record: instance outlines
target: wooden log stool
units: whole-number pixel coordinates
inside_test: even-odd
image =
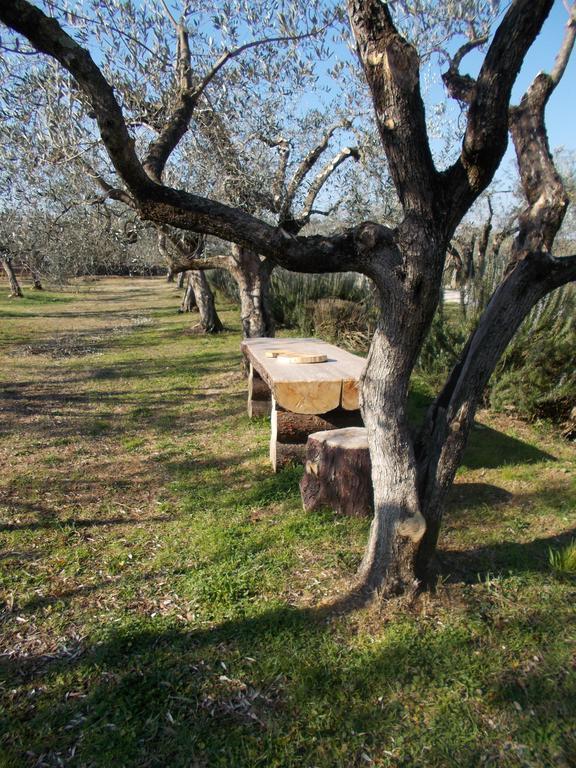
[[[317,432],[310,434],[307,441],[305,471],[300,484],[301,496],[305,510],[312,510],[327,506],[339,513],[355,517],[366,516],[371,517],[373,513],[373,492],[371,478],[371,466],[366,429],[362,427],[348,427],[348,428]]]

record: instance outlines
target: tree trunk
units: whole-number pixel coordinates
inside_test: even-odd
[[[198,270],[193,270],[189,272],[189,281],[193,291],[200,316],[200,322],[198,327],[202,332],[213,334],[223,331],[224,327],[217,313],[215,305],[214,296],[210,287],[204,271]]]
[[[238,285],[241,309],[242,330],[244,338],[265,337],[272,337],[276,334],[270,299],[270,278],[274,266],[270,261],[261,259],[259,255],[254,252],[233,244],[232,249],[233,265],[230,270]]]
[[[197,304],[192,285],[192,282],[189,274],[187,279],[185,292],[180,306],[180,313],[190,312],[197,308]],[[187,274],[182,272],[181,275]]]
[[[371,591],[381,589],[388,594],[411,591],[415,584],[414,568],[413,564],[418,543],[424,532],[425,526],[417,491],[417,468],[406,413],[406,400],[410,375],[413,365],[411,352],[406,345],[397,345],[380,327],[374,336],[364,377],[362,393],[362,414],[367,430],[372,468],[372,481],[374,492],[374,514],[366,550],[359,571],[361,585]]]
[[[166,282],[169,283],[173,283],[175,279],[174,273],[172,269],[168,268],[166,275]]]
[[[32,274],[33,289],[41,291],[43,288],[41,280],[39,274],[33,271]]]
[[[184,283],[186,275],[186,273],[184,272],[180,272],[178,276],[177,285],[178,288],[180,289],[184,287]]]
[[[22,297],[23,294],[18,281],[12,265],[12,257],[3,255],[0,258],[3,267],[8,279],[10,288],[10,297]]]

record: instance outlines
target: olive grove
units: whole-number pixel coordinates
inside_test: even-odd
[[[88,49],[94,44],[85,34],[64,31],[69,18],[50,2],[45,8],[49,15],[25,0],[7,0],[0,9],[0,19],[36,51],[56,60],[69,76],[66,87],[79,95],[84,115],[97,122],[101,143],[119,184],[109,186],[105,194],[132,207],[141,218],[169,231],[182,230],[218,237],[275,265],[306,273],[358,271],[369,277],[377,289],[380,313],[362,382],[362,413],[369,437],[375,510],[368,543],[359,573],[359,584],[370,590],[401,592],[429,582],[446,494],[456,474],[482,393],[502,353],[527,314],[543,296],[576,278],[576,256],[555,257],[554,242],[569,201],[548,147],[544,109],[566,67],[576,37],[576,12],[571,5],[564,41],[559,41],[556,62],[549,73],[539,72],[517,106],[511,103],[512,88],[525,57],[553,6],[553,0],[513,0],[500,15],[497,2],[417,3],[417,21],[406,22],[407,3],[375,0],[348,0],[349,25],[373,106],[373,117],[401,209],[397,224],[367,220],[328,235],[305,235],[237,198],[219,199],[187,178],[188,188],[173,184],[165,167],[187,132],[207,86],[230,57],[227,53],[203,78],[194,76],[189,32],[195,18],[190,8],[178,25],[181,81],[153,139],[146,142],[128,117],[131,107],[122,90],[121,61],[115,69]],[[510,249],[509,263],[456,364],[415,435],[407,422],[407,399],[410,377],[440,299],[447,252],[457,227],[492,180],[506,151],[509,133],[514,145],[525,202]],[[456,100],[464,112],[463,129],[447,166],[440,169],[434,159],[421,91],[421,62],[427,51],[449,37],[453,46],[443,51],[443,81],[449,98]],[[319,22],[316,7],[294,5],[282,38],[309,35],[330,24],[334,14],[327,11]],[[234,96],[251,112],[274,96],[269,86],[242,90]],[[461,72],[466,55],[485,50],[476,78]],[[281,55],[264,60],[278,79],[291,60]],[[72,136],[80,118],[73,107],[66,128]],[[322,44],[312,44],[307,56],[323,56]],[[222,88],[228,97],[234,86],[232,77]],[[498,17],[494,31],[486,24]]]

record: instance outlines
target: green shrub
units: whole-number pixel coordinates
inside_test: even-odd
[[[417,366],[419,372],[434,386],[441,386],[457,360],[467,334],[462,320],[456,308],[445,307],[437,311],[427,337],[421,350]]]

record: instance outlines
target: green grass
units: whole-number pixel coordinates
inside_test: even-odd
[[[3,395],[0,428],[0,587],[3,601],[0,705],[0,765],[279,767],[420,766],[568,766],[576,763],[576,705],[574,584],[551,568],[548,552],[565,553],[576,529],[575,449],[550,432],[484,413],[475,429],[447,509],[440,549],[442,571],[439,590],[411,606],[401,602],[352,608],[345,598],[367,535],[368,521],[339,518],[329,511],[307,515],[300,507],[298,467],[272,475],[267,458],[268,424],[246,418],[236,310],[222,309],[228,332],[211,339],[183,333],[195,319],[177,315],[178,292],[159,280],[102,280],[77,288],[32,317],[28,307],[6,300],[0,334]],[[71,329],[90,341],[91,353],[55,355],[53,340]],[[415,421],[423,413],[430,392],[416,380],[410,410]]]
[[[549,549],[549,561],[551,566],[555,573],[561,576],[566,576],[576,578],[576,538],[560,549]]]

